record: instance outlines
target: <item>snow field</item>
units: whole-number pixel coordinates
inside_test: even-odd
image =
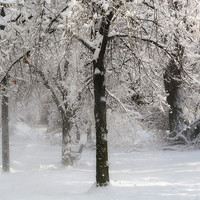
[[[187,200],[196,200],[200,199],[200,163],[198,150],[190,151],[172,151],[148,150],[141,152],[134,152],[128,153],[127,149],[109,149],[110,186],[105,188],[94,188],[95,176],[95,151],[84,149],[81,159],[72,167],[61,167],[61,147],[49,145],[46,139],[36,136],[34,132],[24,128],[27,134],[19,133],[10,136],[10,157],[11,173],[0,173],[0,200],[80,200],[132,200]],[[0,169],[1,167],[1,157],[0,159]]]

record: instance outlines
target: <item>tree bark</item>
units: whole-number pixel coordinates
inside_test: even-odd
[[[175,43],[176,43],[175,47],[174,56],[175,60],[170,60],[169,64],[167,65],[166,70],[164,76],[164,80],[165,90],[168,95],[167,98],[167,102],[170,106],[169,115],[169,126],[170,132],[174,131],[178,133],[179,132],[183,129],[186,123],[186,121],[183,112],[182,106],[183,102],[183,99],[182,80],[181,74],[182,70],[182,63],[184,52],[184,48],[183,46],[179,44],[179,40],[175,35]],[[177,63],[174,62],[176,61]]]
[[[109,181],[109,176],[108,157],[107,136],[108,131],[107,130],[106,110],[105,91],[105,82],[104,84],[105,78],[104,56],[105,55],[108,38],[108,34],[111,20],[113,16],[113,12],[111,11],[108,15],[103,18],[99,33],[103,36],[102,44],[98,44],[100,45],[100,51],[97,60],[94,60],[93,64],[94,70],[94,102],[95,100],[94,107],[95,122],[96,134],[96,186],[98,187],[107,186]]]
[[[101,75],[95,75],[94,78],[94,90],[95,102],[94,113],[95,117],[96,133],[96,182],[97,186],[105,186],[107,185],[109,181],[108,163],[108,158],[107,137],[107,133],[106,112],[106,101],[101,99],[105,98],[105,94],[104,75],[99,74]]]
[[[87,142],[90,143],[92,142],[92,133],[91,126],[91,122],[88,122],[87,135]]]
[[[3,77],[5,78],[2,81],[3,87],[2,92],[3,90],[2,105],[2,171],[7,172],[11,171],[10,170],[9,153],[9,129],[8,112],[8,98],[5,93],[6,91],[5,87],[7,86],[7,77]]]
[[[169,115],[169,126],[170,132],[174,132],[173,131],[177,132],[181,131],[184,127],[184,120],[182,107],[182,94],[181,85],[182,81],[181,76],[181,69],[179,68],[178,67],[173,60],[171,60],[168,65],[166,69],[166,71],[164,75],[164,80],[165,90],[168,95],[167,98],[167,102],[170,106]]]
[[[69,118],[66,113],[62,113],[62,165],[65,166],[69,166],[73,164],[73,162],[71,156],[71,137],[69,133],[70,129],[70,123]]]
[[[76,141],[77,143],[80,142],[81,136],[79,128],[77,124],[75,125],[76,129]]]

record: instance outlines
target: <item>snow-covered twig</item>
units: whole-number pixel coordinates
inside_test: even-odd
[[[114,99],[119,103],[122,108],[123,108],[124,112],[127,112],[127,110],[121,101],[114,95],[108,90],[106,88],[106,92]]]
[[[94,44],[81,38],[75,35],[73,37],[79,41],[87,48],[93,53],[95,52],[96,48],[91,44]]]

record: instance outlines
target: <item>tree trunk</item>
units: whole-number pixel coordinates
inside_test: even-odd
[[[91,122],[88,122],[87,135],[87,142],[90,143],[92,142],[92,133],[91,126]]]
[[[9,152],[9,129],[8,112],[8,98],[5,93],[6,89],[5,88],[7,85],[7,77],[5,77],[2,82],[3,83],[3,87],[2,92],[3,90],[2,105],[2,169],[5,173],[6,172],[10,171]]]
[[[76,129],[76,142],[79,143],[80,142],[81,136],[79,128],[77,124],[75,125]]]
[[[71,137],[69,133],[70,128],[70,124],[69,119],[66,113],[63,113],[62,116],[62,165],[65,166],[69,166],[73,164],[71,157]]]
[[[94,76],[94,88],[95,104],[94,113],[95,117],[96,133],[96,182],[97,186],[106,186],[109,181],[108,163],[108,157],[107,138],[107,134],[106,113],[106,103],[104,99],[105,97],[104,75],[99,74]]]
[[[181,76],[181,69],[178,68],[178,67],[173,60],[171,60],[168,65],[166,69],[166,71],[164,75],[164,80],[165,90],[168,95],[167,98],[167,102],[170,106],[169,117],[169,126],[170,132],[174,132],[173,131],[177,132],[181,131],[184,127],[184,120],[182,107],[182,94],[181,85],[182,81]]]
[[[108,34],[111,20],[113,16],[113,12],[110,12],[108,15],[103,18],[99,33],[103,36],[102,43],[99,44],[100,51],[97,60],[94,60],[93,64],[94,68],[94,113],[95,117],[96,139],[96,186],[98,187],[107,186],[109,181],[108,157],[107,136],[108,131],[107,130],[106,109],[105,90],[105,82],[104,84],[105,77],[104,56],[105,55],[108,37]]]
[[[174,60],[170,60],[169,64],[167,66],[164,76],[164,80],[165,90],[168,95],[167,100],[168,104],[170,105],[169,118],[169,125],[170,133],[174,131],[178,133],[179,132],[183,129],[186,123],[185,117],[184,116],[182,107],[183,102],[183,98],[182,81],[181,73],[182,69],[182,63],[184,52],[184,48],[183,46],[179,44],[179,37],[178,39],[175,35],[175,39],[174,39],[176,44],[174,53],[175,60]],[[175,61],[176,60],[177,64]]]

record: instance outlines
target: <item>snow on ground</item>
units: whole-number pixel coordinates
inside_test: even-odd
[[[200,160],[199,156],[200,152],[196,150],[190,151],[172,151],[150,150],[139,152],[134,151],[130,153],[126,150],[110,149],[109,155],[110,171],[110,186],[105,188],[100,188],[96,189],[94,186],[95,178],[95,152],[90,150],[84,149],[81,159],[72,167],[62,167],[60,163],[61,159],[61,148],[58,146],[52,146],[43,138],[44,134],[34,130],[24,125],[22,130],[18,126],[18,131],[10,136],[10,157],[11,173],[0,173],[0,200],[81,200],[159,200],[200,200]],[[1,167],[1,157],[0,159],[0,169]]]

